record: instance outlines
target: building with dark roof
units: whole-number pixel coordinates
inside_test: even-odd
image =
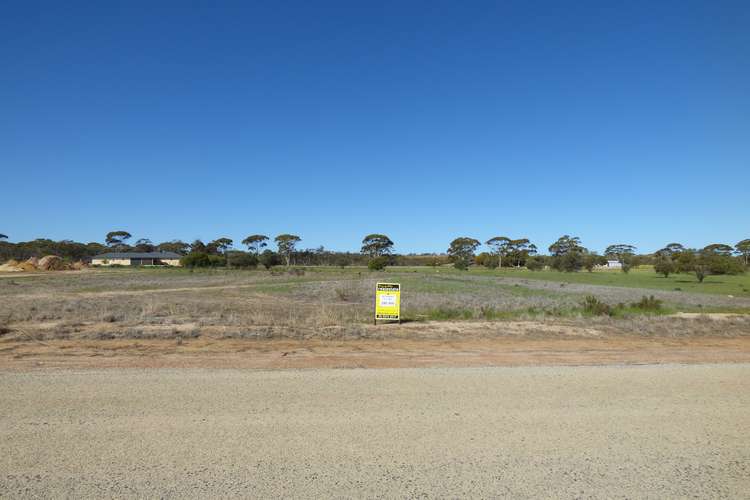
[[[180,266],[180,259],[182,256],[173,252],[109,252],[92,257],[92,265],[97,266],[110,266],[114,265],[131,266],[140,266],[144,265],[153,266]]]

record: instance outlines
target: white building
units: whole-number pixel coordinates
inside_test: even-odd
[[[609,260],[607,261],[607,265],[606,267],[610,269],[620,269],[622,268],[622,264],[620,261],[616,260]]]

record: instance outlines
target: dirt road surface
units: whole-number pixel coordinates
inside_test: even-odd
[[[181,369],[40,370],[0,372],[0,497],[26,498],[39,497],[295,497],[318,498],[382,497],[510,497],[514,498],[647,497],[748,498],[750,490],[750,364],[632,366],[279,370]]]

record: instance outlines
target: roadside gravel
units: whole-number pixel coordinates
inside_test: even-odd
[[[185,369],[0,372],[0,497],[24,498],[199,497],[305,497],[309,498],[394,497],[510,497],[514,498],[647,497],[748,498],[750,484],[750,364],[697,365],[347,370],[282,370],[276,371]]]

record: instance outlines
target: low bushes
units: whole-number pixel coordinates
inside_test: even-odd
[[[389,262],[389,258],[386,256],[380,256],[371,259],[368,263],[368,269],[372,271],[380,271],[385,269]]]
[[[623,303],[612,306],[600,300],[594,296],[590,295],[585,297],[581,304],[582,309],[585,314],[596,316],[614,316],[629,312],[638,313],[658,313],[663,312],[662,306],[663,302],[652,295],[648,297],[643,296],[640,301],[632,303],[628,306]]]

